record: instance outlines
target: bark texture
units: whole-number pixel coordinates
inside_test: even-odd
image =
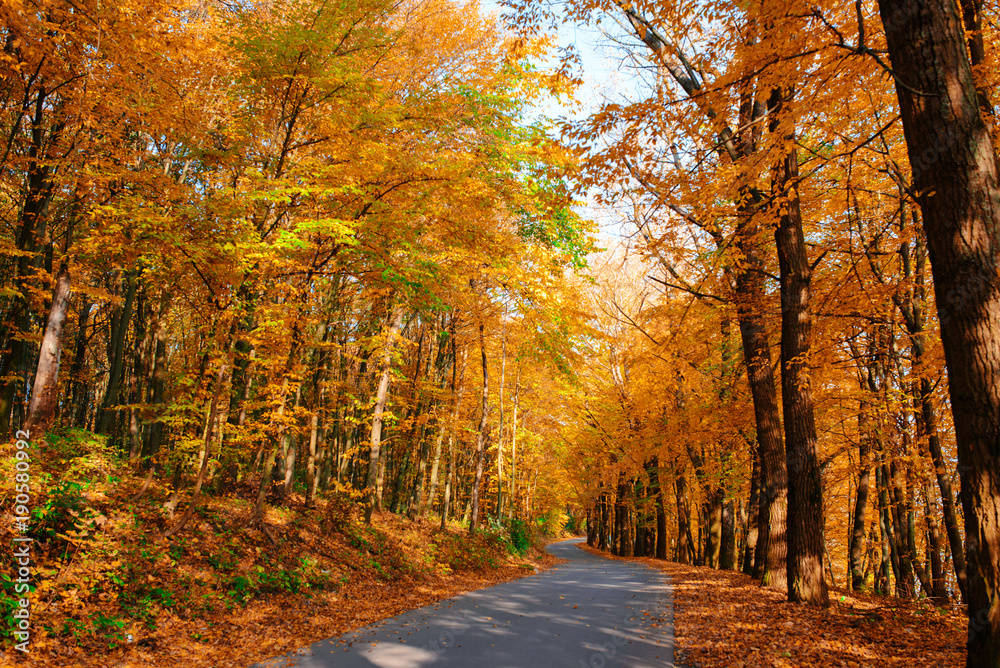
[[[850,555],[850,568],[851,588],[855,591],[861,591],[864,586],[864,567],[865,545],[866,513],[870,488],[871,464],[871,448],[869,432],[870,428],[867,402],[862,402],[858,414],[859,430],[858,459],[859,471],[854,511],[852,518],[852,531],[849,551]]]
[[[921,210],[936,291],[956,434],[961,493],[966,529],[969,613],[967,667],[1000,666],[1000,281],[996,262],[1000,251],[1000,195],[995,152],[979,107],[962,20],[954,3],[907,0],[880,0],[879,7],[885,30],[912,171],[913,185]]]
[[[774,169],[774,192],[779,210],[779,221],[775,235],[780,270],[781,314],[781,365],[782,399],[788,480],[788,549],[787,568],[789,600],[824,606],[828,604],[828,593],[823,571],[824,527],[822,492],[809,364],[812,322],[810,302],[812,269],[808,260],[796,187],[798,179],[798,159],[794,144],[795,134],[791,114],[786,113],[786,101],[794,95],[789,91],[775,88],[768,105],[772,112],[771,131],[781,133],[789,148]]]
[[[70,299],[71,276],[67,267],[63,266],[57,275],[52,301],[43,336],[31,397],[28,413],[24,428],[32,433],[43,436],[54,415],[58,391],[58,378],[64,327]]]

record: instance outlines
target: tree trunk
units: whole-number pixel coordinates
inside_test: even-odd
[[[503,520],[503,448],[505,417],[504,395],[505,387],[506,363],[506,346],[507,342],[506,333],[506,326],[504,325],[502,333],[501,358],[501,371],[498,398],[499,408],[499,422],[497,432],[498,436],[497,443],[497,484],[496,515],[498,523]]]
[[[137,316],[135,320],[132,374],[133,381],[131,385],[129,416],[129,455],[131,460],[138,460],[143,446],[142,430],[140,426],[140,409],[136,406],[144,402],[144,392],[143,382],[148,380],[152,367],[153,345],[152,330],[146,327],[152,319],[152,310],[149,306],[141,291],[138,296]]]
[[[600,528],[598,536],[598,547],[603,551],[607,551],[609,546],[611,535],[611,523],[609,495],[606,491],[600,497]]]
[[[407,511],[408,516],[411,520],[415,520],[420,514],[420,509],[423,504],[425,487],[425,480],[427,473],[427,464],[429,453],[429,443],[426,432],[426,424],[420,427],[419,447],[419,451],[415,477],[410,494],[409,507]]]
[[[932,494],[930,485],[925,481],[923,488],[925,499],[925,522],[927,526],[927,535],[926,540],[927,550],[931,571],[932,587],[929,595],[938,603],[943,605],[948,603],[949,599],[946,587],[943,564],[941,556],[944,549],[944,541],[937,522],[937,506]]]
[[[430,473],[426,498],[422,499],[422,504],[418,512],[421,517],[425,516],[430,508],[434,506],[437,489],[439,482],[439,477],[441,457],[445,435],[447,430],[447,424],[439,418],[436,419],[437,432],[435,436],[435,444]],[[439,413],[442,406],[438,406]]]
[[[85,380],[82,376],[88,343],[87,326],[92,306],[88,296],[83,296],[79,308],[73,360],[68,372],[68,378],[71,388],[71,396],[67,409],[70,414],[69,421],[70,426],[83,428],[87,401],[87,389]]]
[[[888,488],[893,531],[896,541],[896,549],[899,556],[900,568],[896,594],[898,598],[909,600],[916,596],[914,577],[917,566],[914,561],[915,555],[910,553],[908,540],[909,526],[906,502],[902,488],[901,475],[898,462],[908,456],[905,444],[898,456],[892,457],[888,467]]]
[[[711,493],[710,497],[704,508],[704,515],[707,519],[707,529],[705,537],[705,563],[708,567],[717,569],[721,568],[720,560],[721,554],[723,531],[723,515],[724,493],[723,488],[719,487]]]
[[[900,253],[903,259],[904,278],[913,278],[914,286],[908,304],[899,297],[894,298],[907,328],[911,344],[911,367],[919,376],[914,395],[919,441],[926,442],[941,496],[946,530],[953,555],[953,565],[962,599],[966,602],[967,582],[965,555],[950,478],[941,450],[938,432],[932,379],[927,376],[924,364],[926,345],[926,328],[925,307],[926,297],[925,274],[926,251],[922,239],[918,236],[914,249],[912,267],[908,243],[901,246]],[[916,212],[912,217],[917,221]]]
[[[648,469],[649,473],[651,491],[654,498],[654,502],[656,521],[655,550],[655,558],[667,560],[666,513],[664,495],[662,487],[659,462],[658,457],[654,456],[650,462]]]
[[[764,586],[783,591],[787,589],[786,572],[787,541],[786,536],[787,493],[788,480],[777,398],[763,312],[764,296],[759,227],[755,220],[761,197],[745,185],[740,187],[739,220],[734,242],[743,259],[742,266],[735,271],[735,298],[753,405],[762,466],[761,489],[757,548],[755,559]],[[653,25],[625,0],[615,0],[615,4],[625,13],[637,36],[648,48],[659,63],[690,97],[698,95],[701,87],[681,60],[675,47],[669,44],[658,34]],[[764,115],[763,105],[753,100],[750,86],[741,91],[739,125],[737,133],[725,126],[718,134],[718,151],[734,162],[756,153],[760,130],[759,121]],[[716,113],[710,108],[704,121],[718,123]],[[716,244],[726,245],[721,237]]]
[[[324,419],[320,414],[324,412],[325,396],[324,382],[328,373],[329,354],[325,345],[329,340],[331,328],[327,323],[322,323],[319,328],[318,337],[319,346],[315,355],[315,370],[313,375],[310,401],[312,412],[310,419],[309,440],[306,468],[306,506],[310,508],[315,507],[317,493],[326,451],[323,436]],[[244,372],[249,369],[249,364],[245,367]]]
[[[283,479],[280,489],[281,498],[286,500],[293,491],[295,470],[298,458],[300,444],[298,431],[285,427],[282,431],[281,445],[283,456],[283,463],[282,467]],[[295,399],[293,405],[293,415],[299,407],[301,402],[302,388],[300,383],[296,389]]]
[[[267,454],[263,463],[262,471],[251,519],[251,523],[262,521],[266,497],[272,483],[274,470],[280,447],[276,444],[271,444],[267,446]],[[278,439],[283,438],[283,427],[281,423],[285,410],[287,389],[288,389],[288,377],[285,373],[280,389],[280,401],[278,409],[272,416],[272,428],[277,422],[278,426]]]
[[[479,335],[483,380],[481,418],[478,430],[476,450],[476,464],[475,475],[471,492],[471,509],[469,529],[470,534],[475,534],[477,527],[479,513],[480,487],[482,481],[487,437],[487,422],[489,410],[488,400],[489,396],[489,380],[485,345],[484,326],[481,322],[479,326]]]
[[[154,336],[154,355],[152,376],[150,382],[150,402],[153,406],[155,416],[147,431],[143,452],[144,457],[150,458],[156,456],[159,452],[162,440],[164,426],[161,417],[165,400],[165,389],[167,354],[166,325],[166,307],[161,312]]]
[[[748,503],[743,515],[746,519],[744,525],[745,538],[741,569],[744,574],[756,577],[756,570],[754,562],[755,552],[759,534],[758,518],[760,501],[760,479],[761,475],[760,466],[759,447],[756,442],[752,442],[752,449],[753,460],[752,464],[750,493]]]
[[[368,472],[366,482],[365,507],[364,516],[366,524],[371,524],[372,515],[376,508],[377,501],[378,473],[380,461],[380,450],[383,416],[387,399],[392,367],[392,351],[396,334],[402,325],[403,311],[402,306],[396,306],[393,313],[383,346],[381,378],[376,393],[376,401],[373,413],[372,424],[369,440],[370,446]]]
[[[888,491],[888,468],[884,461],[876,464],[876,480],[879,499],[880,525],[883,544],[883,552],[888,554],[888,562],[891,568],[896,591],[899,591],[901,577],[898,544],[893,528]],[[889,580],[887,572],[885,580],[885,587],[882,591],[883,595],[889,596]],[[885,457],[884,451],[881,456]]]
[[[448,466],[443,497],[440,528],[443,532],[446,528],[446,524],[448,519],[454,486],[455,476],[455,448],[454,435],[449,435],[449,449]]]
[[[64,325],[69,305],[71,282],[70,272],[64,263],[57,276],[51,304],[41,345],[28,413],[24,429],[35,435],[36,439],[42,438],[50,424],[55,410],[58,391],[58,378]]]
[[[434,504],[438,487],[441,456],[444,439],[449,426],[441,417],[444,402],[437,401],[434,413],[437,432],[435,438],[435,445],[428,485],[428,489],[426,497],[421,496],[421,503],[417,513],[423,518]],[[450,390],[453,397],[456,389],[457,362],[454,332],[449,332],[450,346],[450,353],[445,357],[450,363],[452,371],[451,385]],[[441,385],[444,390],[446,366],[441,372]]]
[[[125,273],[125,293],[123,306],[117,312],[113,322],[108,349],[108,380],[104,398],[99,409],[95,433],[107,434],[112,431],[118,412],[112,407],[120,403],[119,392],[124,370],[125,340],[133,309],[138,281],[135,272],[129,271]]]
[[[516,496],[517,458],[517,437],[518,421],[520,378],[521,369],[520,365],[518,365],[515,383],[515,389],[513,401],[512,427],[511,430],[511,469],[508,519],[513,519]]]
[[[449,456],[441,518],[441,530],[445,529],[449,511],[449,506],[454,487],[455,470],[456,466],[455,457],[455,440],[458,422],[458,415],[465,386],[465,375],[467,364],[467,349],[463,349],[461,368],[457,381],[457,391],[455,387],[456,381],[454,366],[452,379],[453,399],[452,410],[447,428],[449,432],[448,441],[448,448]],[[453,349],[457,345],[454,341],[454,329],[452,333]]]
[[[309,442],[306,469],[306,508],[314,508],[316,504],[316,495],[318,486],[317,463],[322,463],[322,456],[320,450],[320,419],[318,407],[314,406],[310,419]]]
[[[823,571],[824,531],[822,492],[810,375],[811,329],[810,297],[812,270],[808,260],[797,194],[798,168],[797,152],[794,146],[795,132],[791,114],[785,113],[787,90],[774,89],[768,105],[773,115],[770,125],[771,134],[782,131],[788,150],[774,169],[774,194],[781,203],[778,227],[775,234],[780,269],[781,313],[781,363],[782,397],[788,480],[788,547],[787,570],[789,600],[823,606],[828,605],[828,593]]]
[[[956,435],[968,561],[968,628],[967,667],[975,668],[1000,665],[1000,380],[1000,275],[997,270],[1000,241],[1000,199],[995,150],[980,110],[966,46],[966,34],[955,3],[926,3],[919,0],[879,0],[913,176],[913,189],[921,206],[935,286]]]
[[[49,151],[59,143],[59,138],[65,126],[64,122],[56,123],[46,137],[46,114],[51,108],[47,99],[48,93],[44,86],[39,86],[31,119],[31,138],[27,153],[28,163],[24,203],[20,210],[15,245],[20,254],[17,259],[14,283],[17,293],[14,297],[10,315],[5,323],[0,323],[0,340],[9,344],[9,348],[0,365],[0,438],[8,434],[18,379],[15,374],[28,372],[26,356],[28,344],[25,339],[32,320],[27,295],[29,276],[33,262],[31,255],[35,253],[44,234],[45,221],[56,183],[52,169],[59,163]]]
[[[633,556],[633,546],[630,522],[631,511],[628,492],[629,488],[626,484],[624,474],[619,474],[618,493],[616,507],[617,543],[617,556],[629,557]]]
[[[866,518],[870,483],[871,461],[871,447],[869,418],[868,414],[869,406],[868,402],[862,401],[858,412],[859,433],[858,456],[859,468],[857,489],[854,508],[850,547],[849,546],[851,587],[855,591],[861,591],[864,587],[864,566]]]
[[[675,495],[677,511],[677,521],[676,562],[683,564],[690,564],[688,539],[690,532],[689,508],[685,478],[682,472],[675,481]]]
[[[739,323],[755,417],[761,469],[757,541],[754,560],[755,568],[763,586],[782,591],[787,590],[787,540],[786,531],[788,480],[781,423],[769,344],[762,315],[757,312],[763,295],[763,281],[757,272],[743,271],[737,276],[737,293],[748,296],[738,301]],[[751,242],[737,240],[738,249],[755,265],[760,264],[759,255]]]
[[[724,501],[721,507],[722,516],[721,519],[721,541],[719,561],[719,568],[723,570],[735,570],[736,566],[736,541],[735,518],[735,508],[733,499],[729,499]]]

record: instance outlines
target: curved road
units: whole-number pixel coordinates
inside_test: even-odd
[[[549,552],[570,561],[542,573],[442,601],[262,663],[258,667],[296,666],[300,668],[423,668],[427,666],[455,668],[674,668],[672,600],[664,574],[640,564],[602,559],[577,548],[580,538],[549,545]]]

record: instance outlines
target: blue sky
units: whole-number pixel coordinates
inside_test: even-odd
[[[613,95],[612,89],[615,76],[618,72],[621,55],[616,53],[610,41],[596,26],[582,26],[565,23],[560,26],[556,36],[557,47],[573,46],[581,58],[581,67],[577,73],[583,80],[583,84],[577,93],[577,104],[569,104],[554,99],[539,107],[539,115],[550,117],[570,116],[577,117],[595,109],[605,95]],[[497,0],[481,0],[481,6],[484,12],[504,13]]]
[[[579,69],[575,73],[583,82],[578,90],[574,101],[551,98],[529,111],[529,115],[554,119],[563,118],[582,118],[596,111],[604,100],[611,99],[620,102],[630,97],[637,97],[633,94],[642,85],[637,85],[636,74],[628,71],[625,50],[614,44],[614,40],[602,32],[601,27],[563,23],[556,34],[556,46],[561,47],[573,46],[580,58]],[[577,210],[579,214],[598,223],[601,229],[601,245],[606,245],[621,234],[622,217],[595,205],[591,196],[586,203]],[[633,38],[625,30],[607,18],[601,26],[627,43]],[[503,10],[497,0],[481,0],[482,11],[502,14]]]

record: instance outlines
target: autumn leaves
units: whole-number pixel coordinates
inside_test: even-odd
[[[651,85],[630,98],[610,100],[598,113],[569,127],[568,141],[594,147],[586,168],[603,201],[618,208],[640,234],[628,245],[643,257],[609,256],[593,303],[606,341],[591,347],[590,398],[582,407],[581,458],[590,472],[596,544],[648,552],[648,533],[663,531],[664,513],[676,516],[675,559],[720,564],[719,542],[738,541],[747,571],[799,601],[826,604],[826,584],[849,572],[855,585],[913,597],[918,585],[929,596],[966,595],[966,567],[984,569],[969,613],[998,621],[995,485],[999,469],[986,444],[995,442],[997,343],[995,256],[998,233],[995,143],[990,122],[996,69],[981,3],[859,2],[850,4],[564,2],[567,20],[616,19],[611,35],[622,42]],[[970,634],[969,665],[995,665],[998,628],[978,623]],[[518,26],[531,34],[553,18],[513,0]],[[958,539],[953,486],[961,476],[966,544]],[[742,364],[732,355],[735,323],[742,334]],[[950,400],[954,425],[934,410]],[[696,499],[685,478],[698,480]],[[687,521],[696,502],[696,529]]]
[[[5,236],[0,424],[89,429],[106,436],[120,454],[156,471],[173,489],[168,510],[185,509],[166,533],[181,533],[203,494],[240,486],[251,504],[246,523],[267,533],[266,509],[300,491],[308,508],[331,489],[362,502],[369,513],[381,506],[420,517],[433,511],[496,520],[544,511],[559,504],[545,478],[542,432],[553,427],[533,405],[567,348],[568,268],[581,268],[590,249],[589,232],[569,207],[570,154],[520,117],[525,103],[559,81],[528,66],[540,45],[506,39],[495,19],[447,1],[325,3],[301,0],[266,3],[69,3],[53,0],[28,7],[4,4],[3,113],[9,127],[1,171],[9,223]],[[515,419],[500,426],[486,420],[496,398]],[[510,370],[478,388],[478,367],[489,364]]]

